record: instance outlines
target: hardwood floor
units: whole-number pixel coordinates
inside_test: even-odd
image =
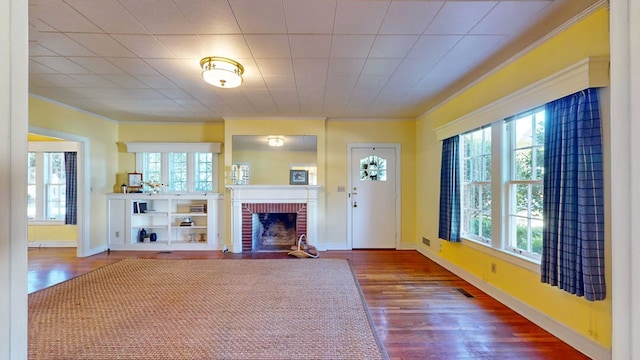
[[[584,355],[451,273],[415,251],[369,250],[352,251],[329,251],[321,253],[321,258],[342,258],[349,259],[360,283],[380,337],[391,359],[521,359],[589,359]],[[235,254],[218,252],[107,252],[84,258],[75,258],[75,249],[65,248],[29,249],[28,290],[32,292],[64,281],[125,258],[164,258],[177,259],[188,258],[211,259],[260,258],[280,258],[287,257],[286,253],[251,253]],[[292,261],[315,261],[312,259],[292,259]]]

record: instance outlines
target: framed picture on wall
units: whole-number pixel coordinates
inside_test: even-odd
[[[143,179],[142,174],[143,173],[128,173],[128,188],[133,189],[138,189],[142,188]]]
[[[290,184],[293,185],[308,185],[308,170],[290,170]]]

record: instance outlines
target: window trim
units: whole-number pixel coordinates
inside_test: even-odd
[[[193,193],[213,193],[218,192],[218,157],[216,153],[212,153],[212,191],[195,191],[195,174],[194,172],[196,164],[196,160],[195,153],[202,153],[199,151],[188,151],[180,153],[187,153],[187,191],[170,191],[170,193],[178,193],[182,194]],[[161,179],[169,179],[169,159],[167,154],[177,152],[175,151],[151,151],[153,152],[160,153],[161,157]],[[136,172],[143,173],[143,180],[146,181],[143,166],[143,152],[139,152],[135,154],[136,156]]]

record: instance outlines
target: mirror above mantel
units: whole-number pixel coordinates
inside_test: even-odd
[[[309,170],[308,180],[310,185],[317,184],[317,135],[287,135],[273,134],[271,135],[232,135],[232,162],[230,183],[234,185],[290,185],[290,170]],[[278,146],[269,146],[269,140],[270,136],[275,141],[283,142]]]

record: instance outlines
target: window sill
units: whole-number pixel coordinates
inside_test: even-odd
[[[480,242],[465,238],[464,237],[462,242],[464,245],[491,256],[493,256],[501,260],[535,273],[540,274],[540,263],[533,259],[522,256],[511,251],[493,248],[489,244],[485,244]]]
[[[35,219],[32,219],[28,220],[28,225],[41,226],[54,226],[65,225],[65,224],[64,220],[49,220]]]

